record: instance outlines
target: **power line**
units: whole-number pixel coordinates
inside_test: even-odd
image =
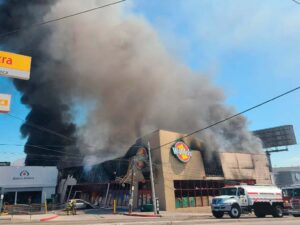
[[[21,118],[10,113],[6,113],[5,115],[7,115],[11,117],[19,120],[23,122],[24,124],[25,125],[30,126],[34,128],[38,129],[42,131],[50,133],[60,137],[66,139],[70,141],[74,141],[74,138],[71,138],[54,131],[49,129],[35,124],[31,122],[29,122]]]
[[[300,89],[300,86],[297,87],[286,92],[270,99],[256,105],[238,113],[219,121],[212,124],[208,126],[195,131],[184,136],[179,139],[183,139],[190,136],[191,136],[197,133],[201,132],[226,121],[234,118],[245,113],[255,109],[264,105],[268,103],[278,99],[284,96],[296,91]],[[69,140],[73,140],[74,141],[75,140],[64,135],[62,135],[56,132],[40,126],[30,123],[18,117],[8,113],[9,114],[5,114],[17,119],[21,120],[28,125],[36,128],[56,135],[67,139]],[[173,143],[177,141],[178,139],[171,141],[164,144],[156,147],[151,150],[155,150],[160,149],[160,148]]]
[[[75,154],[71,154],[65,153],[67,152],[52,150],[54,149],[43,148],[39,146],[31,145],[13,144],[1,144],[0,142],[0,146],[5,146],[9,145],[20,146],[24,147],[25,146],[36,148],[40,148],[45,150],[50,151],[61,153],[64,155],[56,155],[46,154],[46,155],[30,153],[25,153],[24,151],[24,154],[29,155],[43,156],[56,157],[62,157],[66,156],[67,157],[80,159],[80,160],[85,158],[86,157],[95,156],[93,155],[85,155]],[[14,152],[10,152],[0,151],[1,155],[3,153],[17,155],[21,153]],[[111,159],[114,161],[129,161],[129,159],[126,159],[121,158],[117,159]],[[93,161],[92,159],[86,158],[85,160],[89,161]],[[110,160],[105,160],[108,161]]]
[[[46,145],[34,144],[30,144],[32,145],[42,147],[52,147],[56,149],[59,149],[64,148],[70,146],[68,145]],[[20,144],[4,143],[0,143],[0,147],[1,145],[4,146],[26,146],[26,144]]]
[[[245,110],[240,112],[214,123],[209,125],[205,127],[190,133],[178,139],[183,139],[184,139],[197,133],[201,132],[217,125],[227,121],[243,114],[250,111],[262,106],[268,103],[278,99],[284,96],[296,91],[300,89],[300,86],[297,87],[281,94],[277,96],[263,102],[249,108]],[[177,139],[172,141],[171,141],[156,147],[151,150],[155,150],[160,149],[160,148],[170,144],[174,143],[179,140]]]
[[[70,154],[64,151],[61,151],[53,149],[47,148],[37,145],[25,144],[26,145],[20,144],[2,144],[1,142],[0,146],[12,146],[27,147],[36,148],[45,150],[54,152],[61,153],[66,156],[75,156],[82,157],[82,155],[80,154],[72,154],[72,153]]]
[[[16,33],[20,31],[25,30],[42,26],[50,23],[55,22],[66,19],[72,17],[87,13],[97,10],[114,5],[127,1],[125,0],[121,0],[119,1],[114,2],[104,5],[100,6],[86,10],[72,14],[58,18],[54,19],[39,23],[33,24],[29,26],[17,28],[17,29],[0,34],[0,38],[2,38],[9,35]]]
[[[55,155],[35,154],[31,153],[27,153],[26,156],[36,156],[38,157],[28,159],[31,161],[32,160],[43,160],[40,158],[49,157],[47,160],[48,161],[66,161],[78,163],[82,163],[83,160],[88,163],[92,163],[92,166],[96,166],[99,164],[103,164],[101,163],[94,163],[94,160],[87,158],[81,157],[83,158],[73,156],[73,157],[68,158],[64,158],[61,156]],[[20,155],[20,153],[14,152],[6,152],[0,151],[1,154],[16,155]],[[126,159],[115,159],[112,161],[118,161],[118,162],[122,161],[127,162],[130,160]],[[77,166],[81,166],[83,165],[79,165]],[[104,162],[106,162],[105,160]]]
[[[49,133],[55,135],[59,137],[67,140],[73,143],[77,140],[74,138],[69,137],[65,135],[61,134],[57,132],[41,126],[25,120],[26,119],[23,119],[10,113],[6,113],[5,115],[9,116],[15,119],[22,121],[24,124],[25,125],[32,127],[41,131]],[[82,144],[90,148],[94,148],[97,146],[91,146],[87,144],[84,143]]]
[[[294,3],[295,1],[295,3],[300,5],[300,2],[296,0],[292,0]]]

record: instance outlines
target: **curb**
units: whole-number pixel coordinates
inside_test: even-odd
[[[127,216],[131,216],[146,217],[153,217],[151,218],[155,217],[159,218],[157,217],[162,217],[162,215],[148,214],[137,214],[131,213],[133,214],[125,213],[123,215]]]
[[[60,216],[58,215],[54,215],[52,216],[40,219],[40,222],[45,222],[56,218]]]

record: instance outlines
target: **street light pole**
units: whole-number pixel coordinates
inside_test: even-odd
[[[157,212],[156,200],[155,189],[154,184],[153,169],[152,165],[151,150],[150,144],[148,141],[148,153],[149,157],[150,177],[151,182],[152,196],[152,201],[154,213],[156,216]]]

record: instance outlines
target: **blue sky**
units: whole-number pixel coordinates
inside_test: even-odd
[[[300,6],[289,0],[255,0],[247,1],[229,0],[225,1],[217,0],[150,0],[136,0],[125,3],[129,5],[128,10],[145,18],[157,32],[163,42],[170,53],[195,71],[212,76],[215,83],[224,89],[227,104],[235,107],[239,111],[300,85],[299,65],[300,53]],[[298,139],[300,140],[300,123],[299,119],[300,111],[299,105],[300,97],[299,91],[246,114],[249,120],[249,129],[254,130],[286,124],[293,124]],[[19,134],[20,121],[12,119],[5,115],[0,115],[0,129],[5,134],[0,136],[0,143],[24,143]],[[273,166],[300,166],[300,149],[297,145],[290,148],[289,153],[277,153],[272,155]],[[20,96],[7,78],[0,78],[0,92],[13,93],[12,114],[25,118],[27,109],[19,103]],[[0,146],[0,152],[13,152],[13,154],[1,154],[1,160],[12,160],[22,157],[22,147]]]

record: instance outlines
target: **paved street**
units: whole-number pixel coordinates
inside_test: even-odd
[[[0,220],[0,224],[12,224],[16,225],[29,224],[38,224],[45,223],[49,225],[56,225],[67,224],[77,225],[82,224],[89,225],[116,224],[131,225],[156,224],[160,225],[177,224],[224,224],[229,225],[234,224],[251,225],[255,224],[256,225],[300,225],[300,218],[289,216],[282,218],[276,218],[270,217],[259,219],[253,216],[245,216],[238,219],[231,219],[227,217],[223,219],[216,219],[211,216],[207,215],[203,216],[189,215],[183,216],[177,215],[172,217],[168,216],[160,218],[154,218],[132,217],[121,215],[99,216],[90,217],[86,217],[83,215],[77,215],[79,216],[70,217],[62,216],[55,219],[47,222],[31,221],[20,221],[16,220],[12,221],[6,220]]]

